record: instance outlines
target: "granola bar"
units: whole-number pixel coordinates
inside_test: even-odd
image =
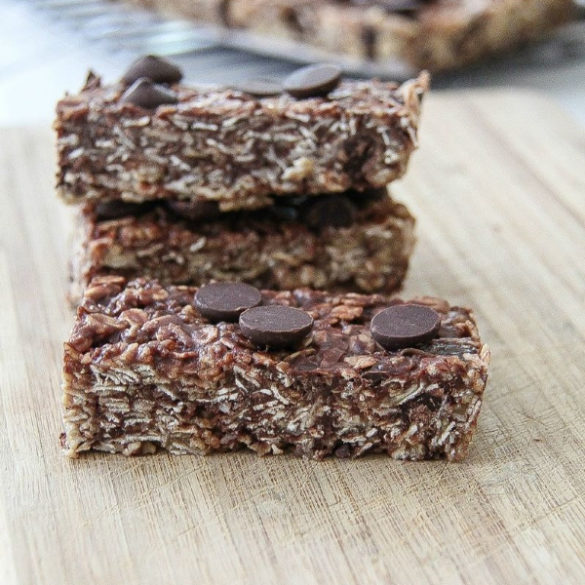
[[[174,202],[126,205],[118,209],[87,203],[78,212],[77,240],[72,265],[72,302],[77,301],[90,280],[97,275],[118,274],[132,278],[140,276],[157,279],[164,283],[200,285],[212,280],[235,280],[247,282],[261,288],[290,289],[301,286],[324,289],[392,292],[399,288],[405,275],[414,243],[414,219],[403,205],[393,202],[384,189],[364,196],[354,194],[312,197],[279,197],[268,207],[257,210],[213,214],[214,208],[205,208],[206,216],[193,217],[193,206],[184,211]]]
[[[306,289],[250,294],[250,285],[236,285],[236,300],[222,289],[214,302],[215,290],[182,286],[165,286],[141,278],[128,283],[120,275],[95,278],[87,289],[71,335],[64,347],[64,444],[70,457],[91,449],[128,455],[149,454],[163,448],[173,454],[209,453],[246,447],[261,455],[288,452],[317,459],[327,456],[354,457],[368,453],[385,453],[397,459],[464,458],[477,422],[487,377],[488,347],[482,343],[471,311],[428,296],[405,303],[379,295],[334,294]],[[414,313],[424,318],[401,331],[401,321],[387,321],[387,313]],[[212,319],[226,314],[226,322]]]
[[[58,155],[57,191],[66,201],[107,200],[145,201],[164,198],[217,201],[222,211],[268,205],[274,196],[331,193],[352,190],[362,191],[384,186],[404,173],[411,153],[416,146],[421,99],[428,86],[428,76],[424,74],[401,85],[392,82],[343,80],[326,95],[298,99],[286,92],[276,96],[256,97],[240,90],[225,88],[194,88],[181,83],[157,84],[146,78],[139,79],[129,88],[127,77],[111,85],[103,85],[98,77],[92,74],[79,94],[67,96],[58,103],[55,125]]]
[[[344,1],[322,0],[164,0],[132,0],[137,3],[166,12],[173,12],[193,19],[213,22],[229,28],[246,30],[277,40],[290,39],[337,54],[383,63],[398,59],[416,68],[424,68],[435,71],[460,67],[490,55],[498,54],[538,38],[570,18],[575,8],[572,0],[351,0]]]

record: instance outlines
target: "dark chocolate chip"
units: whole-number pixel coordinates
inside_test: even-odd
[[[179,68],[165,59],[152,55],[147,55],[138,59],[133,63],[122,77],[122,81],[128,85],[133,83],[140,78],[145,77],[156,83],[174,83],[178,82],[182,79],[183,75]]]
[[[240,91],[248,94],[254,97],[266,97],[275,96],[281,94],[283,90],[281,83],[275,80],[269,79],[250,79],[238,83],[233,87]]]
[[[236,321],[242,312],[258,305],[263,301],[259,290],[252,286],[244,283],[226,283],[214,283],[203,286],[199,289],[195,295],[195,305],[202,315],[211,321],[215,322],[222,321]]]
[[[218,14],[220,22],[224,25],[229,27],[231,19],[230,16],[230,8],[231,0],[220,0],[218,8]]]
[[[370,324],[370,328],[373,338],[383,347],[390,350],[403,348],[428,341],[437,335],[440,327],[441,319],[438,313],[429,307],[415,304],[398,304],[390,307],[375,315]]]
[[[370,25],[364,25],[361,32],[361,37],[364,49],[364,53],[366,58],[370,60],[375,60],[377,53],[377,32],[376,28]]]
[[[411,15],[421,9],[424,4],[424,0],[385,0],[380,2],[380,5],[389,13],[401,14],[407,16]]]
[[[366,172],[363,168],[370,158],[377,147],[371,138],[367,136],[362,132],[358,132],[346,140],[343,149],[343,153],[346,158],[344,166],[344,170],[351,175],[357,172],[361,173]]]
[[[299,12],[294,8],[290,6],[286,6],[281,8],[280,12],[280,16],[282,20],[293,33],[297,35],[302,33],[304,29],[301,20],[299,16]]]
[[[219,206],[216,201],[204,200],[196,200],[194,201],[167,201],[167,206],[176,214],[186,219],[193,221],[199,221],[205,219],[216,219],[220,214]]]
[[[303,310],[281,305],[269,305],[256,307],[246,310],[240,315],[239,322],[242,334],[259,346],[267,345],[276,348],[293,347],[303,340],[311,330],[313,325],[313,318]]]
[[[349,3],[358,6],[366,7],[371,6],[377,6],[383,9],[388,13],[403,14],[401,15],[409,16],[421,9],[424,4],[429,2],[429,0],[353,0]]]
[[[124,93],[121,98],[121,102],[129,103],[147,109],[154,109],[158,106],[164,104],[174,104],[178,102],[176,94],[164,86],[153,83],[150,79],[143,77],[134,82]]]
[[[362,192],[351,192],[348,194],[350,202],[357,208],[363,209],[371,205],[377,201],[383,200],[389,196],[387,189],[384,186],[383,188],[366,190]]]
[[[355,207],[346,196],[340,195],[327,195],[317,197],[314,201],[310,202],[304,216],[304,220],[307,226],[315,230],[319,230],[329,226],[337,228],[351,226],[355,217]]]
[[[276,221],[289,222],[293,221],[297,221],[299,216],[299,211],[298,207],[293,206],[289,206],[275,203],[275,204],[271,206],[266,208],[268,212]]]
[[[285,205],[291,205],[297,207],[304,206],[311,196],[303,195],[289,195],[284,197],[275,198],[275,204],[279,204],[286,201]]]
[[[338,66],[331,64],[318,64],[301,68],[290,75],[286,78],[283,85],[286,92],[297,98],[303,98],[323,96],[333,90],[338,84],[341,78],[341,70]]]
[[[98,203],[95,208],[95,213],[98,219],[103,220],[115,219],[128,216],[138,217],[153,208],[154,202],[133,203],[119,200],[113,200],[111,201],[103,201]]]
[[[272,199],[273,203],[264,209],[276,220],[279,221],[298,221],[304,210],[305,205],[309,197],[304,195],[296,196],[279,196]]]

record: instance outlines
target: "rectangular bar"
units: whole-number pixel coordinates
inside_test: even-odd
[[[399,85],[392,82],[343,80],[327,96],[299,99],[284,94],[274,97],[257,98],[238,90],[226,88],[197,88],[175,83],[169,87],[179,102],[148,109],[120,100],[127,86],[122,82],[104,86],[98,77],[90,75],[80,94],[67,96],[58,103],[56,122],[58,159],[57,188],[59,194],[68,202],[121,199],[136,202],[163,198],[218,201],[221,211],[269,205],[272,196],[316,194],[380,188],[404,174],[411,153],[416,146],[421,100],[428,87],[428,76],[422,73],[418,79]]]
[[[71,301],[77,302],[90,280],[98,275],[117,274],[130,278],[142,276],[157,279],[165,284],[181,284],[200,285],[212,280],[244,281],[260,288],[289,289],[301,286],[316,288],[389,293],[399,289],[406,273],[414,242],[414,219],[403,205],[393,202],[384,189],[367,194],[306,197],[278,197],[272,206],[257,210],[220,213],[204,208],[211,215],[190,219],[188,214],[199,213],[195,207],[187,206],[186,215],[179,215],[182,203],[127,204],[111,206],[87,204],[78,211],[77,240],[72,265]]]
[[[68,343],[64,347],[64,444],[70,457],[91,449],[133,455],[154,453],[161,448],[175,454],[208,453],[246,447],[262,455],[288,452],[317,459],[327,456],[354,457],[367,453],[385,453],[397,459],[464,458],[478,418],[487,377],[489,349],[482,343],[471,311],[428,296],[410,301],[434,309],[440,317],[440,328],[434,339],[398,350],[383,350],[374,340],[369,328],[372,317],[388,306],[403,303],[380,295],[334,294],[306,289],[279,292],[262,291],[263,303],[285,305],[303,309],[315,320],[310,335],[295,349],[271,349],[256,345],[245,336],[237,323],[210,323],[194,306],[195,287],[165,287],[142,278],[128,283],[120,276],[97,277],[88,287]]]
[[[397,60],[410,65],[416,70],[425,69],[436,71],[459,68],[490,56],[505,52],[539,38],[569,20],[574,11],[573,0],[401,0],[392,2],[381,0],[359,0],[340,2],[324,0],[231,0],[225,21],[238,29],[247,29],[276,39],[291,38],[335,54],[382,63]],[[174,0],[164,0],[167,11],[187,12],[189,7]],[[161,6],[163,0],[156,0]]]
[[[539,38],[570,19],[575,12],[573,0],[426,0],[352,0],[341,2],[326,0],[150,0],[130,0],[134,3],[198,20],[214,22],[237,30],[246,30],[265,37],[267,45],[272,38],[277,45],[282,39],[290,39],[331,53],[385,64],[400,60],[416,69],[443,70],[461,67],[492,55],[505,52]]]

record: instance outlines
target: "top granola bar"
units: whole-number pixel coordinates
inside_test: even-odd
[[[104,86],[100,78],[90,73],[80,94],[67,96],[58,103],[56,123],[58,158],[57,190],[67,202],[120,199],[137,202],[164,198],[218,201],[221,210],[258,207],[271,204],[271,195],[335,193],[353,189],[360,191],[383,186],[404,174],[411,153],[416,146],[421,101],[430,81],[426,73],[401,85],[392,82],[343,80],[326,95],[304,98],[285,93],[261,98],[234,88],[198,88],[176,83],[165,86],[152,83],[138,99],[128,98],[128,82],[122,81]]]

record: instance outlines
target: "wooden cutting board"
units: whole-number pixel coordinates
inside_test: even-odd
[[[70,213],[52,193],[52,138],[48,129],[0,130],[0,313],[0,583],[7,585],[325,584],[576,584],[585,583],[585,132],[541,96],[517,91],[431,95],[426,106],[420,149],[415,155],[407,177],[393,189],[418,217],[418,243],[404,294],[431,293],[475,308],[484,337],[492,347],[493,359],[486,398],[469,457],[464,463],[400,463],[378,455],[354,461],[305,461],[287,457],[261,458],[245,453],[204,457],[156,456],[132,459],[96,454],[73,461],[63,457],[59,446],[61,345],[73,320],[65,301]]]

